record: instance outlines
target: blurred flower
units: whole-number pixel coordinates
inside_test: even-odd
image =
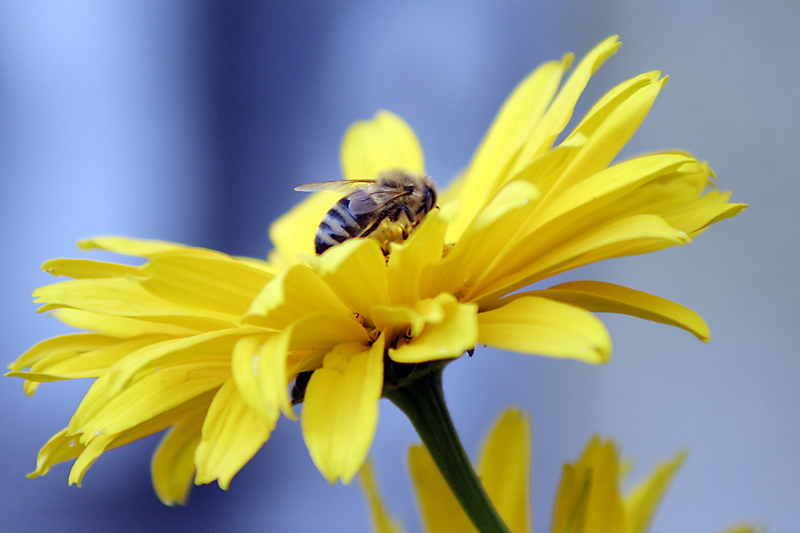
[[[551,532],[556,533],[604,532],[609,533],[643,533],[647,531],[673,477],[685,458],[686,452],[678,453],[675,457],[656,466],[647,477],[624,494],[620,486],[630,465],[621,462],[615,442],[593,437],[576,464],[565,464],[555,502]],[[529,501],[531,442],[529,418],[516,410],[508,410],[496,422],[479,456],[478,471],[487,492],[512,533],[528,533],[532,530]],[[409,449],[409,467],[421,514],[423,530],[428,533],[467,533],[476,531],[455,498],[424,447],[418,444]],[[360,481],[368,499],[376,533],[401,533],[403,529],[399,521],[391,516],[380,497],[369,461],[360,474]],[[755,531],[748,526],[740,526],[725,533],[747,533]]]
[[[294,419],[292,403],[303,399],[302,428],[312,458],[327,480],[349,482],[364,462],[376,429],[379,397],[481,344],[535,354],[601,363],[608,360],[612,346],[605,327],[591,312],[623,313],[684,328],[707,342],[709,328],[695,312],[658,297],[609,283],[581,281],[525,292],[514,292],[540,280],[594,261],[649,252],[688,242],[712,224],[745,209],[715,189],[710,168],[682,151],[651,154],[608,166],[642,121],[665,81],[658,73],[645,73],[610,90],[560,143],[554,146],[590,76],[619,45],[612,37],[592,50],[558,91],[572,57],[544,64],[523,81],[506,102],[467,170],[440,197],[441,209],[432,211],[403,244],[393,244],[387,261],[375,239],[351,239],[315,257],[313,245],[316,227],[337,196],[318,192],[277,221],[270,229],[275,248],[267,263],[174,244],[101,237],[80,245],[149,258],[141,267],[85,260],[55,260],[45,264],[46,271],[76,279],[36,290],[37,301],[67,324],[88,331],[40,342],[10,366],[10,375],[26,379],[25,391],[32,394],[38,382],[97,377],[69,424],[42,449],[34,476],[46,473],[52,464],[76,458],[69,480],[76,483],[102,452],[171,426],[153,459],[153,480],[160,498],[168,504],[185,502],[190,484],[217,480],[223,489],[267,439],[281,411]],[[424,173],[422,150],[407,123],[385,111],[348,129],[342,148],[342,169],[347,179],[373,178],[389,168]],[[294,399],[287,391],[295,380]]]

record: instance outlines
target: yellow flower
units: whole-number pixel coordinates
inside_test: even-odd
[[[675,457],[656,466],[649,475],[624,494],[620,487],[626,468],[620,461],[618,448],[613,441],[593,437],[576,464],[565,464],[555,503],[551,532],[556,533],[646,533],[673,477],[685,458],[686,452],[678,453]],[[497,421],[483,446],[478,464],[478,471],[487,492],[512,533],[530,533],[532,529],[529,509],[531,440],[529,418],[516,410],[508,410]],[[411,476],[421,514],[424,531],[428,533],[468,533],[476,531],[455,498],[424,447],[419,445],[410,448],[408,457]],[[403,531],[399,521],[391,516],[380,496],[368,461],[358,477],[369,501],[375,533],[399,533]],[[739,526],[726,533],[745,533],[755,531],[747,526]]]
[[[543,65],[522,82],[505,104],[466,172],[439,196],[441,209],[432,211],[403,244],[393,244],[387,261],[375,239],[352,239],[314,257],[314,234],[321,218],[337,199],[332,193],[317,193],[278,220],[270,229],[275,248],[267,263],[168,243],[103,237],[80,244],[149,259],[139,267],[85,260],[54,260],[44,265],[50,273],[76,278],[36,290],[37,301],[67,324],[87,331],[41,342],[10,365],[10,375],[26,379],[25,392],[32,393],[40,382],[82,378],[97,378],[68,425],[41,449],[35,475],[45,474],[53,464],[76,458],[69,481],[79,483],[88,466],[105,451],[171,426],[154,456],[152,472],[157,494],[167,504],[184,503],[191,483],[218,481],[223,488],[268,438],[281,411],[294,419],[293,402],[303,399],[302,429],[311,457],[327,480],[349,482],[364,461],[376,430],[379,397],[480,344],[595,363],[607,362],[612,347],[607,330],[591,312],[623,313],[684,328],[707,342],[709,329],[696,313],[661,298],[608,283],[582,281],[508,295],[555,274],[601,259],[644,253],[687,242],[714,223],[744,209],[715,188],[709,167],[683,152],[661,152],[608,166],[645,116],[665,80],[656,73],[643,74],[612,89],[560,143],[554,146],[591,74],[619,45],[612,37],[590,52],[558,91],[572,56]],[[342,169],[347,179],[373,178],[388,168],[424,173],[423,153],[411,129],[399,117],[383,111],[373,121],[356,124],[347,132],[342,147]],[[287,385],[296,380],[296,397],[290,398]]]
[[[314,257],[313,244],[317,224],[338,197],[329,193],[316,194],[277,221],[270,232],[276,247],[269,261],[286,269],[256,298],[243,322],[282,331],[272,344],[253,354],[275,383],[262,389],[262,399],[294,417],[284,382],[300,375],[298,393],[305,393],[302,425],[306,444],[315,463],[328,481],[349,481],[364,461],[376,428],[380,395],[407,382],[395,378],[396,364],[422,364],[453,359],[479,344],[534,354],[600,363],[608,361],[612,346],[606,328],[591,312],[623,313],[683,328],[707,342],[709,328],[696,313],[672,302],[628,288],[596,281],[576,281],[525,292],[513,292],[554,275],[602,259],[645,253],[690,241],[713,223],[741,212],[745,205],[727,203],[729,194],[716,191],[710,167],[683,152],[656,153],[609,165],[640,124],[666,80],[650,72],[618,85],[602,98],[562,142],[554,146],[590,76],[619,45],[614,36],[590,51],[558,92],[558,85],[573,56],[543,65],[522,82],[507,101],[465,173],[441,195],[440,209],[431,211],[403,244],[393,244],[387,259],[374,239],[351,239]],[[346,132],[342,147],[342,166],[346,179],[367,179],[393,168],[424,174],[423,153],[410,127],[396,115],[382,111],[372,121],[357,123]]]

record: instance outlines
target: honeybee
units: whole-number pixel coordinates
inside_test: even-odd
[[[415,174],[401,169],[392,169],[380,173],[375,179],[330,181],[306,184],[296,187],[296,191],[352,191],[341,199],[324,215],[316,233],[314,250],[320,255],[327,249],[348,239],[369,236],[377,239],[385,255],[389,255],[389,243],[394,242],[403,242],[413,230],[436,205],[437,197],[435,185],[429,176]]]

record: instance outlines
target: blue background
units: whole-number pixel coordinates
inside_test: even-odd
[[[67,330],[54,319],[36,315],[29,293],[52,280],[38,269],[47,258],[79,256],[74,241],[103,233],[158,238],[260,257],[268,251],[267,225],[299,199],[295,184],[339,178],[338,145],[347,125],[384,107],[402,115],[416,131],[425,150],[427,170],[442,184],[464,167],[506,95],[534,66],[572,50],[580,57],[604,37],[619,32],[624,45],[594,77],[576,115],[612,86],[641,72],[658,69],[672,76],[653,110],[622,156],[680,146],[709,161],[735,200],[752,204],[743,215],[711,229],[692,245],[642,257],[608,261],[581,270],[571,277],[617,282],[675,300],[702,313],[712,329],[712,344],[704,345],[685,332],[624,317],[604,316],[616,345],[612,363],[602,368],[484,349],[449,366],[445,390],[466,448],[476,450],[486,429],[505,405],[518,404],[531,413],[534,427],[534,517],[537,531],[549,531],[552,501],[562,462],[575,458],[594,431],[615,438],[640,464],[633,476],[684,446],[692,450],[652,527],[659,531],[715,531],[747,517],[777,532],[794,530],[800,518],[800,391],[798,246],[798,74],[800,6],[797,2],[730,2],[703,0],[668,2],[460,2],[454,1],[225,3],[85,0],[72,2],[0,2],[0,229],[3,271],[0,352],[7,363],[37,341]],[[0,381],[0,529],[12,531],[370,531],[368,515],[358,486],[330,488],[310,463],[296,422],[282,420],[270,441],[223,492],[214,485],[194,488],[188,508],[168,508],[159,503],[150,486],[149,463],[156,436],[104,455],[90,470],[81,489],[66,486],[68,466],[62,465],[43,478],[28,480],[38,448],[66,423],[89,383],[45,384],[33,398],[24,397],[19,379]],[[417,440],[409,423],[385,400],[372,453],[385,497],[410,532],[420,529],[405,467],[405,449]]]

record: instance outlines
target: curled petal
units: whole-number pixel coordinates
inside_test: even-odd
[[[534,291],[522,294],[535,295],[575,305],[593,312],[605,312],[625,314],[685,329],[707,343],[710,339],[709,328],[703,319],[695,312],[674,302],[640,291],[608,283],[595,281],[576,281],[562,284],[540,291]],[[514,295],[503,301],[518,297]]]

